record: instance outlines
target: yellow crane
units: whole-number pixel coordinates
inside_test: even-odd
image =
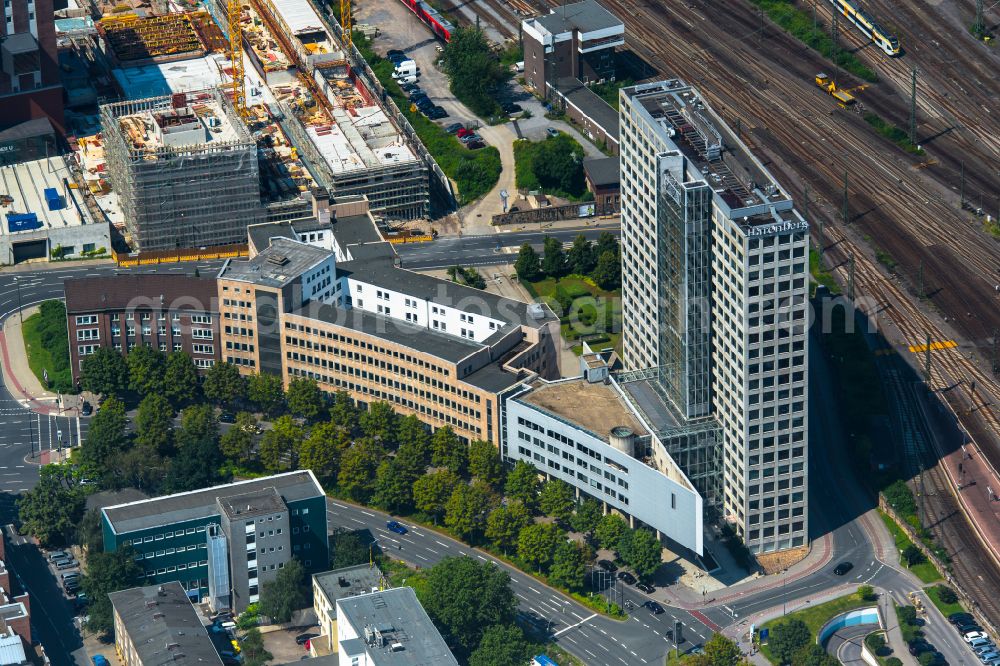
[[[342,40],[346,48],[349,50],[353,42],[352,35],[352,23],[351,0],[340,0],[340,13],[342,32]]]
[[[247,119],[250,115],[246,105],[245,72],[243,56],[243,39],[241,23],[241,7],[240,0],[228,0],[227,11],[229,39],[230,44],[229,55],[232,65],[233,87],[233,101],[236,111],[243,119]]]

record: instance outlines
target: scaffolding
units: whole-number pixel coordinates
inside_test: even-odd
[[[137,60],[191,57],[205,54],[206,50],[199,38],[188,14],[174,13],[161,16],[141,17],[135,14],[117,15],[101,19],[98,24],[98,29],[103,35],[118,61],[124,63]]]
[[[123,211],[128,237],[135,250],[144,251],[212,246],[246,242],[246,226],[261,222],[265,217],[260,201],[259,171],[256,143],[226,97],[216,90],[210,92],[188,93],[103,105],[101,111],[108,175]],[[203,141],[189,141],[189,137],[201,137]]]

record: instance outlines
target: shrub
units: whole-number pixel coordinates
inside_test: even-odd
[[[958,602],[958,597],[955,591],[952,588],[942,585],[936,587],[938,597],[944,604],[952,604]]]
[[[866,601],[872,601],[876,599],[877,595],[874,589],[871,585],[860,585],[857,591],[858,596],[862,599]]]

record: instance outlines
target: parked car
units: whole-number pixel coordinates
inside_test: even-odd
[[[456,134],[459,130],[464,129],[462,123],[452,123],[452,124],[445,126],[444,129],[447,133],[452,134]]]
[[[471,130],[467,128],[462,127],[462,128],[456,131],[456,136],[460,138],[471,135],[475,134],[474,130]]]
[[[618,580],[623,582],[628,585],[632,585],[636,583],[636,579],[631,573],[624,571],[620,571],[617,575]]]
[[[408,533],[408,529],[399,523],[398,521],[393,520],[387,522],[386,525],[387,529],[391,531],[400,535],[404,535]]]
[[[459,137],[459,139],[463,144],[467,144],[472,141],[481,141],[482,139],[478,134],[474,133],[470,133]]]
[[[1000,653],[995,648],[983,653],[979,654],[978,657],[981,663],[986,664],[994,659],[1000,658]]]
[[[980,656],[994,652],[998,651],[996,645],[992,643],[988,643],[983,645],[977,646],[973,648],[973,652]]]
[[[418,81],[417,76],[413,75],[407,75],[397,79],[397,82],[402,85],[403,84],[411,84],[416,83],[417,79]]]
[[[606,559],[602,559],[597,562],[598,566],[605,571],[613,573],[617,571],[617,566],[611,561]]]
[[[468,142],[466,145],[467,148],[471,150],[477,150],[485,147],[485,143],[482,139],[477,137],[473,140]]]
[[[236,424],[236,418],[234,414],[230,412],[224,411],[219,414],[218,419],[220,423],[229,424]]]
[[[661,605],[654,601],[648,601],[643,604],[652,614],[656,615],[663,614],[664,610]]]
[[[425,115],[432,120],[436,120],[448,117],[448,115],[444,108],[438,105],[434,105]]]
[[[846,575],[853,567],[853,563],[844,561],[840,563],[835,567],[833,571],[836,575],[841,576]]]
[[[957,626],[974,621],[974,617],[969,613],[963,612],[957,612],[949,615],[947,619],[952,624]]]
[[[989,639],[989,635],[984,632],[980,631],[971,631],[963,634],[963,638],[968,644],[975,640],[982,639]]]
[[[81,414],[84,416],[90,416],[93,412],[93,408],[91,404],[87,401],[83,401],[81,408]]]
[[[296,645],[304,645],[313,638],[317,637],[319,635],[315,633],[303,633],[296,636]]]
[[[656,590],[653,586],[646,583],[638,583],[636,586],[639,590],[647,594],[651,594]]]
[[[552,127],[548,127],[546,130],[547,134],[552,137],[557,137],[559,136],[561,132],[557,129]]]
[[[386,54],[386,58],[389,59],[399,56],[406,56],[405,52],[401,50],[397,49],[389,49]]]
[[[509,102],[501,102],[501,108],[504,113],[508,115],[512,115],[523,111],[523,107],[517,103]]]
[[[992,641],[986,638],[977,638],[969,641],[969,645],[973,648],[989,645],[993,645]]]
[[[981,626],[973,622],[973,623],[964,624],[956,626],[956,630],[963,635],[972,632],[981,631],[983,630]]]
[[[65,582],[73,580],[78,580],[81,574],[78,572],[65,572],[61,574],[61,579]]]
[[[408,84],[401,86],[402,89],[405,93],[410,94],[421,90],[417,84],[413,83],[414,84]]]
[[[62,561],[56,565],[56,569],[66,569],[76,567],[80,564],[74,559],[72,560]]]
[[[110,666],[109,660],[102,655],[98,654],[93,656],[92,659],[94,666]]]
[[[60,550],[56,551],[51,551],[48,555],[48,560],[53,561],[59,559],[66,559],[70,557],[70,554],[65,551]]]

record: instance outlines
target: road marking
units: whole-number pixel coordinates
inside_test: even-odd
[[[441,554],[429,547],[425,547],[427,551],[428,551],[436,555],[437,555]]]
[[[477,557],[482,560],[487,562],[489,561],[488,558],[485,557],[481,555],[477,554]]]
[[[600,633],[607,635],[607,632],[603,629],[599,628]]]
[[[572,625],[566,627],[553,634],[556,637],[580,625],[585,623],[598,615],[595,613],[590,616]]]
[[[362,521],[352,517],[349,519],[359,524],[363,525],[366,524]]]
[[[573,637],[569,636],[567,636],[566,639],[575,644],[577,644],[577,642]]]
[[[526,586],[529,587],[527,588],[539,595],[541,595],[541,592],[534,588],[530,586]]]
[[[585,648],[584,651],[588,653],[590,656],[596,659],[597,657],[597,655],[589,650]]]
[[[429,562],[429,559],[424,557],[418,553],[414,553],[415,556],[425,561]]]
[[[444,547],[447,548],[449,547],[448,544],[442,542],[438,540],[435,540],[435,543],[439,544],[439,545]]]
[[[333,505],[343,509],[347,509],[348,507],[345,505],[340,504],[336,502],[331,502]]]
[[[605,645],[602,643],[598,643],[598,646],[606,651],[610,653],[610,649]]]

